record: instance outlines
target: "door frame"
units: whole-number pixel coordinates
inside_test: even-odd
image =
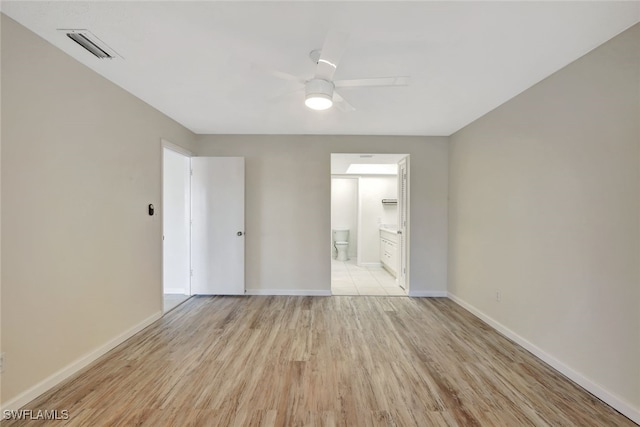
[[[402,245],[400,248],[400,256],[399,275],[398,282],[404,289],[408,296],[410,291],[410,239],[411,235],[410,230],[410,155],[408,155],[398,162],[398,227],[402,232],[401,237]],[[401,169],[400,165],[404,163],[406,178],[406,199],[402,198],[401,190],[402,182]],[[406,216],[404,228],[401,223],[401,218],[403,207]],[[401,204],[405,204],[404,208]],[[404,276],[404,280],[400,279]]]
[[[400,162],[405,162],[406,168],[407,180],[406,184],[407,188],[406,195],[406,221],[405,232],[402,239],[403,248],[400,248],[401,254],[404,248],[405,257],[401,257],[399,269],[405,268],[405,285],[404,289],[408,297],[410,293],[410,238],[411,234],[410,229],[410,201],[411,197],[410,184],[410,160],[411,154],[395,153],[384,153],[368,151],[351,151],[343,153],[337,152],[331,152],[329,156],[330,168],[331,169],[331,155],[350,154],[394,154],[405,156],[397,162],[399,168]],[[358,178],[358,228],[360,227],[360,179],[361,175],[339,174],[333,175],[330,171],[329,176],[329,182],[331,190],[331,179],[335,177],[342,178]],[[357,264],[360,265],[360,243],[361,234],[359,228],[358,231],[358,241]],[[331,219],[332,202],[330,197],[329,210],[329,215]],[[400,187],[402,177],[398,174],[398,187]],[[400,278],[396,277],[396,282],[400,283]],[[398,216],[400,216],[400,209],[398,209]],[[331,280],[329,284],[329,289],[331,289]],[[399,200],[400,194],[397,195]],[[401,270],[398,274],[402,274]]]
[[[161,137],[160,142],[160,160],[161,168],[160,179],[161,189],[160,204],[159,208],[161,223],[160,237],[161,243],[161,269],[160,292],[160,298],[161,304],[164,308],[164,273],[165,269],[164,262],[164,213],[162,208],[164,205],[164,171],[165,167],[164,162],[164,150],[167,149],[173,151],[190,159],[195,156],[192,152],[169,141]],[[189,278],[188,291],[187,295],[191,295],[191,278]],[[189,231],[189,246],[191,246],[191,228]],[[191,198],[191,189],[189,185],[189,198]],[[190,254],[189,259],[191,264],[191,256]]]

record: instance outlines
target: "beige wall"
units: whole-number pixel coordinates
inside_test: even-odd
[[[2,402],[7,402],[68,365],[153,315],[161,312],[161,216],[147,216],[147,203],[161,207],[161,136],[177,144],[191,144],[194,135],[156,110],[99,76],[2,14],[2,267],[2,351],[6,352],[6,368],[2,376]]]
[[[1,227],[0,225],[0,353],[3,353],[2,338],[2,329],[1,325],[2,313],[2,298],[1,300],[2,292],[2,272],[1,267],[2,263],[1,248]],[[0,103],[0,189],[1,189],[2,182],[1,178],[2,174],[1,160],[2,144],[2,139],[1,132],[2,126],[1,101]],[[2,54],[2,19],[0,19],[0,78],[1,80]],[[1,389],[2,381],[1,372],[0,375],[0,407],[2,400],[2,393]],[[0,223],[1,225],[2,209],[1,200],[1,196],[2,192],[0,191]],[[2,85],[0,80],[0,101],[2,98],[2,90],[1,92]],[[0,11],[3,4],[0,1]]]
[[[206,156],[245,156],[246,162],[246,289],[251,290],[285,290],[328,291],[330,287],[330,154],[366,152],[377,153],[410,153],[411,207],[411,293],[446,292],[447,254],[447,137],[269,136],[241,136],[207,135],[198,137],[197,155]]]
[[[640,414],[640,118],[640,24],[632,28],[453,135],[450,148],[449,291],[477,310],[509,329],[629,407],[627,413]],[[496,302],[495,293],[501,291],[501,302]]]

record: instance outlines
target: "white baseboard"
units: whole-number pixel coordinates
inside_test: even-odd
[[[447,297],[448,293],[445,291],[413,291],[410,289],[408,293],[409,298],[410,297]]]
[[[187,293],[185,289],[181,288],[169,288],[163,290],[163,294],[174,294],[187,295]]]
[[[492,327],[498,332],[518,344],[574,382],[618,411],[636,423],[640,424],[640,408],[635,407],[630,403],[610,392],[598,384],[573,369],[500,323],[465,301],[454,295],[449,292],[448,297],[457,304],[485,322]]]
[[[245,293],[246,295],[281,296],[331,296],[331,290],[301,290],[297,289],[293,290],[289,289],[247,289]]]
[[[78,372],[111,350],[131,337],[162,317],[162,313],[158,312],[129,329],[120,334],[94,350],[78,359],[12,399],[3,404],[0,411],[11,410],[17,410],[52,388]]]

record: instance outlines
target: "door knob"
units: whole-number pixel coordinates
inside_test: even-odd
[[[237,234],[237,236],[242,236],[243,234],[243,232],[242,231],[238,231]]]

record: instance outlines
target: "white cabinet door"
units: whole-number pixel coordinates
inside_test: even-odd
[[[397,242],[391,239],[396,239],[396,236],[390,233],[385,231],[381,231],[380,244],[380,256],[382,264],[386,267],[387,270],[395,276],[397,276],[398,264],[398,253]]]
[[[388,254],[387,263],[389,267],[397,278],[398,264],[398,254],[397,243],[389,241],[387,247]]]
[[[192,227],[191,231],[192,251],[192,293],[212,295],[237,295],[244,294],[244,254],[245,250],[244,239],[244,157],[195,157],[191,159],[192,175]]]

